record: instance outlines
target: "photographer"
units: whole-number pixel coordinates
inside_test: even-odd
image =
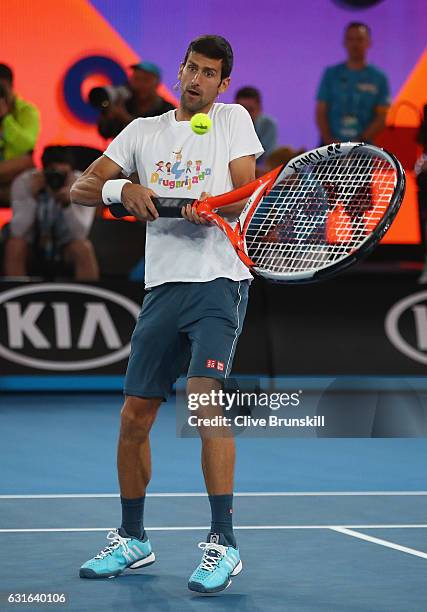
[[[265,153],[259,157],[256,161],[257,166],[261,167],[261,171],[265,163],[267,158],[277,147],[278,131],[277,122],[271,117],[263,113],[261,95],[259,90],[251,86],[246,86],[238,90],[235,95],[235,102],[246,108],[250,115],[254,125],[256,133],[264,149]]]
[[[35,146],[39,131],[39,113],[37,108],[20,97],[13,91],[13,73],[10,67],[5,64],[0,64],[0,204],[9,206],[10,198],[10,187],[14,178],[25,170],[34,166],[32,159],[32,152]]]
[[[161,72],[157,65],[150,62],[141,62],[130,67],[133,71],[129,79],[129,87],[110,88],[96,88],[90,93],[89,100],[93,105],[102,109],[101,115],[98,121],[98,130],[101,136],[107,139],[116,137],[131,121],[138,117],[148,117],[157,116],[175,108],[173,104],[169,103],[156,92],[161,80]]]
[[[13,215],[10,225],[10,235],[5,244],[5,276],[24,276],[27,272],[27,263],[31,248],[43,262],[52,262],[62,258],[64,262],[73,266],[75,280],[97,280],[99,276],[98,267],[93,247],[87,237],[95,215],[95,208],[78,206],[70,203],[70,187],[81,174],[73,170],[72,160],[66,146],[50,146],[45,148],[42,157],[43,170],[33,169],[26,171],[16,178],[12,185],[11,196]]]

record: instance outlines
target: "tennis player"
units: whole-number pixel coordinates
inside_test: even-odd
[[[132,338],[132,347],[126,375],[118,452],[118,466],[122,511],[122,527],[108,534],[109,545],[80,568],[81,578],[102,578],[118,576],[128,569],[134,570],[153,563],[155,556],[143,524],[145,494],[151,475],[151,463],[149,433],[161,404],[168,396],[181,370],[183,355],[189,354],[187,393],[199,394],[220,390],[223,380],[229,375],[238,338],[242,330],[251,276],[222,232],[196,215],[190,206],[182,209],[182,219],[160,219],[151,199],[152,195],[200,198],[205,194],[217,195],[255,180],[255,159],[264,153],[248,113],[241,105],[216,103],[217,96],[228,90],[234,55],[229,43],[218,35],[205,35],[191,42],[179,70],[180,100],[178,108],[157,117],[135,119],[113,140],[101,158],[94,162],[72,187],[72,201],[92,207],[102,200],[106,204],[121,202],[130,213],[147,222],[146,259],[146,296]],[[242,566],[232,524],[233,485],[235,450],[233,436],[209,436],[209,429],[199,429],[202,441],[202,467],[212,513],[211,529],[206,541],[198,545],[204,551],[202,561],[191,576],[188,585],[192,591],[217,592],[226,588]],[[192,132],[189,122],[194,113],[208,113],[212,123],[211,131],[201,136]],[[140,185],[119,177],[121,173],[127,176],[137,171]],[[245,202],[227,209],[227,215],[238,215]]]

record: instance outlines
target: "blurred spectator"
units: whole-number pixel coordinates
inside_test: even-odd
[[[76,280],[97,280],[99,276],[98,267],[93,247],[87,238],[95,214],[96,208],[82,206],[70,203],[70,187],[81,173],[73,170],[70,154],[66,147],[51,146],[45,148],[42,157],[43,170],[33,169],[27,170],[14,180],[11,190],[11,199],[13,214],[6,239],[4,264],[6,276],[24,276],[27,272],[27,265],[30,249],[47,264],[61,257],[64,262],[73,266]]]
[[[243,106],[249,113],[253,121],[256,133],[264,149],[264,154],[257,159],[257,165],[264,165],[265,159],[277,146],[277,125],[275,120],[269,116],[262,113],[261,93],[256,88],[247,86],[238,90],[235,96],[235,102]]]
[[[132,72],[129,81],[130,96],[125,100],[123,96],[116,102],[111,104],[102,112],[98,122],[98,130],[101,136],[105,138],[112,138],[116,136],[133,120],[138,117],[151,117],[163,114],[176,107],[156,93],[161,80],[161,73],[160,69],[156,64],[149,62],[141,62],[131,66]]]
[[[367,53],[371,43],[371,36],[369,27],[363,23],[353,22],[346,27],[344,39],[344,46],[347,52],[347,61],[327,68],[321,80],[317,95],[316,119],[320,132],[322,145],[340,141],[355,141],[372,142],[375,136],[384,128],[386,115],[390,103],[389,94],[389,87],[386,75],[376,67],[367,63]]]
[[[10,198],[10,186],[14,178],[24,170],[33,167],[32,154],[39,132],[39,113],[37,108],[20,97],[13,91],[13,73],[10,67],[5,64],[0,64],[0,204],[9,206]]]
[[[290,147],[280,147],[275,150],[266,158],[265,165],[265,170],[268,171],[272,170],[282,164],[286,164],[292,159],[300,154],[304,153],[305,149],[299,149],[297,150]]]
[[[423,153],[416,163],[415,168],[415,172],[418,189],[418,201],[420,213],[421,229],[421,234],[425,252],[425,259],[424,268],[421,275],[418,280],[418,284],[427,284],[427,241],[426,237],[427,231],[427,149],[427,105],[424,105],[424,112],[423,121],[421,125],[418,136],[418,142],[423,146]]]

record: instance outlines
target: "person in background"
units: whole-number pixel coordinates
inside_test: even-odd
[[[344,45],[347,52],[347,61],[333,66],[327,67],[322,77],[317,94],[316,119],[321,138],[321,144],[329,144],[333,142],[355,141],[372,142],[377,134],[384,128],[386,115],[390,102],[389,87],[387,77],[381,70],[367,62],[367,54],[371,44],[371,35],[369,27],[365,24],[357,22],[352,22],[345,28]]]
[[[414,167],[418,190],[418,202],[420,214],[421,236],[424,248],[425,256],[424,266],[421,274],[418,280],[418,284],[427,284],[427,242],[426,238],[427,230],[427,151],[427,105],[424,105],[423,112],[423,120],[420,127],[417,140],[423,148],[423,153],[418,159]]]
[[[129,66],[133,71],[129,79],[129,87],[131,94],[129,98],[125,100],[122,98],[117,102],[108,106],[102,113],[98,121],[98,130],[101,136],[107,139],[117,136],[130,122],[139,117],[151,117],[160,115],[170,110],[175,109],[175,105],[172,104],[159,95],[157,91],[159,85],[161,81],[161,73],[160,69],[156,64],[149,62],[142,62]]]
[[[0,204],[4,206],[10,204],[10,187],[14,178],[23,171],[33,167],[32,153],[36,143],[40,128],[39,112],[37,108],[17,95],[13,89],[13,70],[7,65],[0,62]]]
[[[238,90],[235,96],[235,102],[243,106],[249,113],[254,124],[256,133],[264,149],[265,153],[257,159],[257,166],[263,166],[267,157],[277,146],[277,124],[275,120],[262,112],[262,103],[260,91],[253,87],[247,86]]]
[[[4,263],[5,276],[25,276],[27,272],[27,262],[31,246],[46,261],[60,254],[65,262],[73,265],[75,280],[98,280],[99,274],[94,248],[87,237],[95,215],[95,208],[82,207],[70,202],[70,187],[82,173],[73,170],[71,157],[65,146],[50,146],[45,148],[42,157],[43,170],[31,169],[22,173],[14,180],[11,190],[11,201],[13,214],[9,229],[9,236],[6,240]]]

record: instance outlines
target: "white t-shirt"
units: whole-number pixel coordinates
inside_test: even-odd
[[[197,198],[205,191],[215,196],[233,189],[229,165],[232,160],[252,154],[258,157],[263,151],[248,112],[241,105],[215,103],[208,112],[213,124],[211,129],[206,135],[197,135],[192,131],[188,121],[176,121],[174,109],[158,117],[138,118],[128,125],[111,143],[104,154],[121,166],[125,176],[137,171],[141,184],[152,189],[160,197]],[[239,259],[227,238],[216,226],[195,225],[183,219],[158,219],[147,224],[145,282],[147,289],[168,282],[205,282],[221,277],[239,280],[252,278],[250,272]]]

